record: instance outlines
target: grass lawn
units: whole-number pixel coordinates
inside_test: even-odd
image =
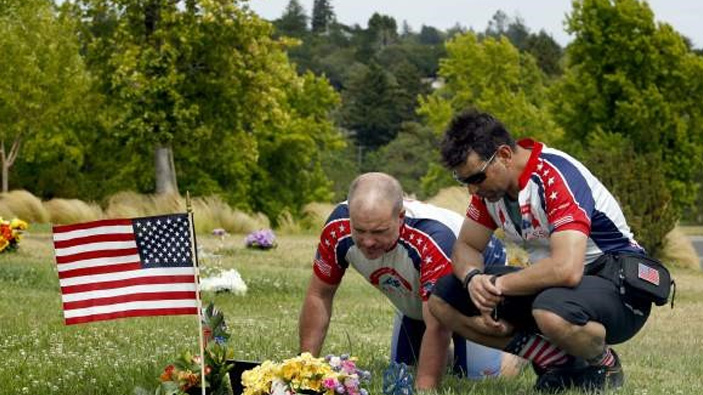
[[[45,232],[27,234],[17,254],[0,254],[0,350],[6,359],[1,368],[0,394],[131,394],[136,386],[155,388],[161,370],[184,349],[196,350],[197,322],[193,316],[134,318],[64,327],[50,234]],[[207,274],[222,269],[236,268],[250,288],[245,296],[204,293],[204,302],[214,301],[225,313],[236,350],[236,358],[256,360],[286,358],[297,354],[297,320],[302,299],[311,271],[310,266],[316,240],[315,236],[285,236],[279,238],[279,247],[271,251],[251,251],[243,248],[243,236],[230,236],[223,242],[204,235],[199,240],[202,251],[201,265]],[[656,308],[645,328],[632,340],[616,348],[622,358],[627,376],[626,385],[618,394],[703,394],[703,336],[703,273],[678,270],[674,272],[678,285],[676,309]],[[350,271],[337,295],[334,313],[324,353],[350,353],[359,357],[359,365],[373,371],[371,394],[380,394],[382,371],[387,366],[393,313],[390,303],[355,273]],[[472,382],[448,377],[439,394],[531,394],[535,376],[526,368],[518,378]]]

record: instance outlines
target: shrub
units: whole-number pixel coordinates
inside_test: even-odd
[[[657,153],[636,154],[632,142],[622,135],[598,131],[590,134],[584,162],[618,200],[637,241],[653,256],[659,255],[665,242],[665,237],[674,227],[678,219],[678,213],[673,203],[672,195],[668,188],[664,173],[661,155]]]

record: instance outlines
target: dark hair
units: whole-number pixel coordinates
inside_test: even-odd
[[[456,115],[445,132],[440,148],[443,165],[450,169],[460,166],[465,162],[471,151],[476,152],[482,160],[487,160],[502,145],[509,145],[513,151],[516,147],[515,140],[501,123],[490,114],[472,109],[468,109]]]

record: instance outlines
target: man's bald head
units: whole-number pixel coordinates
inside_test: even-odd
[[[371,209],[386,205],[392,206],[392,215],[394,216],[399,214],[403,206],[403,192],[400,183],[394,178],[388,174],[377,172],[363,174],[359,176],[351,183],[347,199],[350,210],[359,209]]]

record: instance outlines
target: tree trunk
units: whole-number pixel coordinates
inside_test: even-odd
[[[156,190],[156,194],[178,194],[178,190],[177,181],[172,149],[170,146],[162,145],[155,148],[155,168]]]
[[[2,170],[2,192],[6,194],[9,190],[9,170],[12,166],[17,156],[20,146],[21,138],[16,138],[13,142],[12,146],[9,153],[6,153],[5,148],[4,140],[0,142],[0,154]]]

